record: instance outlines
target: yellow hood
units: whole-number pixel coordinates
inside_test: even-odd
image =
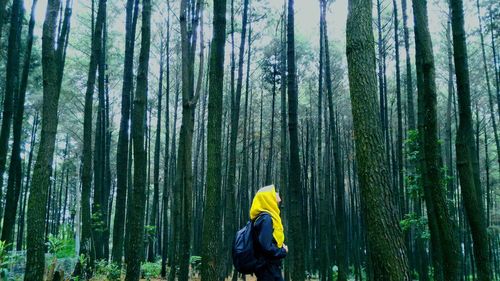
[[[261,212],[266,212],[272,217],[273,227],[273,236],[277,243],[277,246],[281,248],[283,244],[284,240],[284,230],[281,219],[278,204],[276,197],[276,191],[274,185],[270,185],[262,188],[257,192],[252,202],[250,210],[250,219],[255,220]]]

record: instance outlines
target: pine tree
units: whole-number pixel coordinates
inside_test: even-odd
[[[374,40],[372,28],[372,0],[350,0],[346,31],[348,71],[356,148],[356,158],[361,190],[361,202],[365,220],[367,236],[368,254],[372,264],[374,280],[410,280],[405,248],[398,223],[393,215],[395,206],[391,202],[389,172],[384,149],[384,142],[377,103],[377,84],[376,80]]]

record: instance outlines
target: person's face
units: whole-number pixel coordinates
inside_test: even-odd
[[[282,201],[280,196],[279,193],[276,193],[276,199],[279,207],[281,205],[281,201]]]

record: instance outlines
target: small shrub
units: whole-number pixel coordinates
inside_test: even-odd
[[[9,270],[12,264],[15,262],[12,256],[8,253],[8,249],[9,245],[4,241],[0,241],[0,280],[5,281],[9,280],[8,279]]]
[[[119,281],[121,276],[121,269],[117,264],[103,260],[101,260],[96,263],[96,275],[100,276],[105,277],[110,281]]]
[[[75,241],[73,237],[73,233],[69,225],[62,226],[62,230],[58,236],[55,236],[51,234],[49,235],[47,245],[49,252],[59,259],[64,258],[75,257]]]
[[[338,266],[334,265],[332,268],[332,280],[336,281],[337,279],[338,281]]]
[[[190,264],[193,272],[199,272],[200,270],[200,269],[202,258],[201,256],[191,256],[190,259]]]
[[[161,264],[158,262],[153,263],[147,262],[146,262],[141,265],[141,267],[142,277],[148,279],[146,280],[150,280],[151,278],[160,276],[161,270]]]

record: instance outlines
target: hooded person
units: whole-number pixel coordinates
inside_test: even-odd
[[[260,262],[255,271],[256,276],[258,281],[283,281],[281,269],[281,260],[287,256],[288,248],[284,243],[285,236],[280,214],[279,204],[281,199],[274,186],[270,185],[259,189],[253,199],[250,211],[250,218],[254,223],[254,247],[255,255]]]

